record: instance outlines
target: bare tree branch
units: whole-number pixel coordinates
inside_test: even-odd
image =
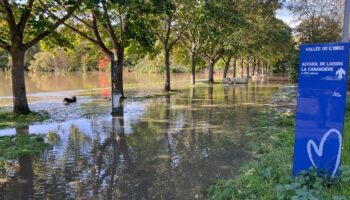
[[[26,24],[29,18],[32,11],[33,4],[34,0],[29,0],[28,4],[25,8],[21,16],[20,21],[17,26],[18,26],[18,27],[21,33],[22,31],[23,33]]]
[[[72,26],[67,23],[64,23],[64,25],[73,31],[77,33],[86,39],[95,44],[99,44],[99,42],[93,38],[87,35],[87,34]]]
[[[125,31],[125,24],[124,19],[122,15],[122,12],[120,6],[118,6],[119,16],[120,23],[119,26],[120,24],[120,29],[121,33],[124,33]],[[124,40],[123,39],[123,34],[120,34],[120,41]]]
[[[93,29],[93,26],[86,21],[78,17],[77,15],[73,14],[71,15],[80,22],[82,23],[87,27],[91,29]]]
[[[169,43],[169,49],[171,49],[178,40],[181,39],[182,36],[184,32],[184,30],[182,30],[179,34],[174,40]]]
[[[168,19],[167,17],[166,22],[167,27],[165,39],[166,46],[168,49],[168,42],[170,38],[171,30],[171,28],[172,18],[173,20],[172,15],[168,15]]]
[[[5,41],[0,38],[0,47],[6,50],[10,50],[11,46]]]
[[[96,45],[97,45],[98,49],[99,47],[101,51],[108,56],[110,56],[114,54],[102,43],[101,43],[93,38],[89,36],[85,33],[65,23],[64,25],[68,27],[70,29],[77,33],[92,43]]]
[[[210,56],[207,52],[204,52],[201,54],[203,58],[205,61],[209,61],[211,57]]]
[[[92,10],[92,15],[93,19],[92,24],[93,22],[93,32],[95,36],[96,40],[97,40],[99,45],[98,46],[107,54],[109,54],[109,56],[113,55],[113,52],[112,52],[107,48],[102,39],[100,35],[99,28],[98,30],[97,17],[97,13],[93,11]]]
[[[111,22],[110,18],[108,14],[108,10],[105,1],[102,1],[102,5],[104,14],[104,18],[106,19],[106,23],[104,23],[105,27],[106,30],[112,42],[114,48],[116,49],[118,47],[118,43],[121,43],[121,41],[118,41],[117,37],[115,33],[111,24]],[[123,23],[122,19],[120,19],[120,23],[122,24]],[[121,36],[123,31],[121,27]],[[120,15],[122,14],[120,13],[119,13]]]
[[[48,30],[44,31],[38,35],[33,39],[25,44],[24,45],[25,48],[27,49],[34,45],[54,31],[62,24],[68,19],[69,19],[75,10],[76,9],[71,9],[66,15],[56,21],[53,25],[51,30]]]
[[[9,5],[8,0],[0,0],[0,3],[4,9],[4,10],[6,14],[6,19],[8,23],[10,30],[10,31],[12,38],[10,39],[14,40],[16,38],[13,38],[17,35],[16,33],[18,32],[14,15],[13,16],[13,12]]]
[[[229,58],[227,60],[223,54],[221,57],[225,64],[227,63],[227,61],[231,59],[231,56],[227,57]]]
[[[76,18],[93,31],[96,38],[96,39],[93,38],[89,36],[85,33],[72,26],[65,22],[63,24],[67,27],[80,35],[94,44],[98,46],[101,50],[104,53],[108,56],[114,55],[113,54],[105,45],[101,37],[100,36],[97,23],[96,20],[96,15],[95,17],[93,13],[92,15],[93,19],[93,24],[91,25],[86,22],[78,17],[73,13],[72,12],[72,16]],[[41,0],[39,0],[39,1],[41,5],[44,9],[44,11],[48,12],[53,18],[58,18],[55,14],[46,8]],[[69,10],[62,6],[66,11],[70,11]]]
[[[72,16],[72,17],[82,23],[86,26],[91,29],[93,29],[93,26],[86,21],[81,18],[77,15],[73,13]],[[65,6],[61,4],[60,6],[67,12],[69,11]],[[41,0],[39,0],[41,3],[42,4]]]
[[[160,33],[156,32],[155,33],[156,35],[163,44],[164,46],[165,42],[165,39]]]

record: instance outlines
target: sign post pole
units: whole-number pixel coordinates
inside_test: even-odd
[[[350,0],[345,0],[344,18],[343,25],[343,31],[342,42],[348,42],[349,40],[349,25],[350,9]]]

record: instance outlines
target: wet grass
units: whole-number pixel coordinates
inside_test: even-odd
[[[157,98],[169,96],[177,94],[183,92],[183,90],[172,90],[170,91],[164,91],[161,93],[154,94],[150,95],[148,95],[137,97],[126,97],[125,99],[139,100],[150,99],[157,99]]]
[[[308,174],[303,174],[295,178],[292,177],[292,168],[294,140],[294,136],[295,116],[278,115],[272,110],[265,109],[257,120],[257,128],[244,131],[253,138],[248,145],[255,159],[242,167],[238,176],[233,179],[219,181],[212,184],[207,191],[207,199],[213,199],[217,200],[224,199],[266,199],[270,200],[277,199],[324,199],[335,200],[348,199],[350,196],[350,136],[350,102],[348,102],[345,124],[342,157],[342,165],[339,178],[335,180],[320,177],[315,170]]]
[[[48,112],[42,111],[38,112],[33,112],[27,115],[19,115],[12,113],[7,112],[5,113],[3,112],[2,114],[0,111],[0,129],[18,127],[23,127],[36,122],[41,122],[49,118],[49,116]]]
[[[43,151],[51,146],[50,144],[45,142],[45,136],[43,135],[18,135],[14,136],[4,136],[0,137],[0,160],[11,159],[15,159],[22,156],[30,155],[34,155],[39,153]]]

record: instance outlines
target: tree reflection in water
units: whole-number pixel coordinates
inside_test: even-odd
[[[20,156],[17,161],[10,160],[8,161],[2,161],[5,162],[1,165],[1,169],[0,178],[5,181],[0,181],[0,199],[18,199],[23,200],[32,199],[34,194],[33,162],[31,156],[26,155],[24,156]],[[16,128],[16,135],[20,135],[29,134],[29,126],[25,126],[20,128]],[[2,168],[6,166],[6,169]]]
[[[32,160],[31,156],[27,155],[23,156],[18,157],[19,168],[18,176],[19,176],[20,187],[19,192],[18,190],[20,196],[19,199],[21,199],[25,200],[30,198],[33,197],[34,193],[33,188],[33,171]],[[22,134],[29,134],[29,126],[27,126],[20,128],[16,128],[16,133],[17,135]]]
[[[204,198],[203,191],[211,181],[221,178],[227,178],[235,175],[239,166],[250,157],[244,150],[244,137],[242,129],[253,124],[251,120],[256,114],[258,107],[250,105],[265,102],[276,88],[250,87],[243,86],[223,89],[221,85],[211,85],[213,86],[192,88],[187,92],[155,99],[143,100],[147,106],[142,110],[142,114],[135,114],[134,108],[128,105],[140,104],[139,100],[126,100],[125,104],[115,116],[102,117],[93,115],[85,120],[67,125],[58,125],[55,131],[61,138],[51,150],[37,157],[18,158],[18,174],[1,174],[0,178],[11,178],[12,182],[16,187],[5,187],[0,182],[0,189],[6,197],[16,197],[15,199],[24,199],[34,194],[35,199],[175,199],[185,199]],[[88,109],[95,110],[96,106]]]

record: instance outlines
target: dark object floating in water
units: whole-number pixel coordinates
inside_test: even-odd
[[[63,102],[66,104],[75,103],[77,101],[76,96],[71,97],[73,98],[64,98]]]

